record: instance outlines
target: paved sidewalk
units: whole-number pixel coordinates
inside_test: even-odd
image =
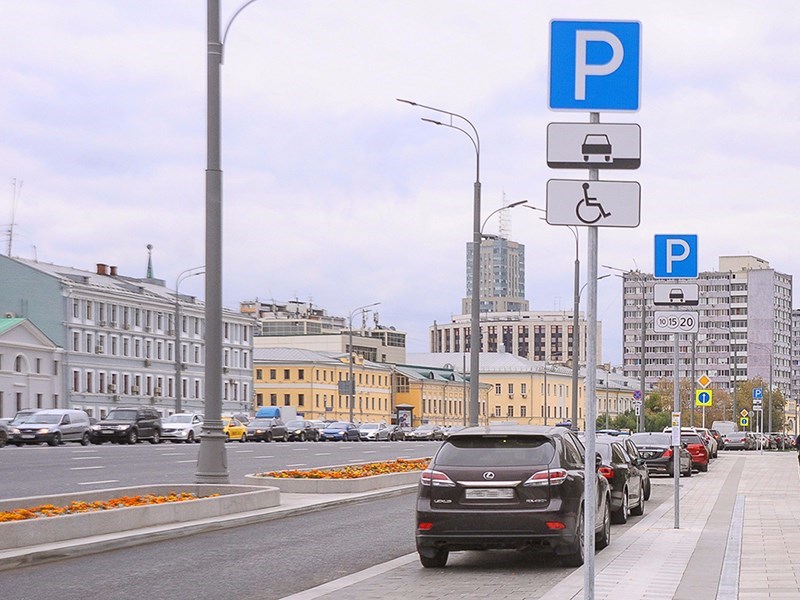
[[[674,528],[673,495],[618,537],[612,536],[611,546],[596,555],[595,599],[653,600],[715,598],[722,600],[781,598],[800,599],[800,476],[796,453],[728,453],[713,461],[709,471],[681,481],[680,528]],[[445,569],[422,569],[415,553],[289,597],[293,600],[331,599],[420,598],[498,598],[563,600],[583,598],[583,569],[568,571],[542,557],[536,564],[523,562],[469,569],[468,556],[482,553],[453,553]],[[515,561],[513,554],[504,554],[504,561]]]

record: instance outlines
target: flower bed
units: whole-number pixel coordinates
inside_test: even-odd
[[[419,472],[427,468],[430,459],[401,459],[357,465],[346,465],[300,470],[295,469],[245,475],[245,482],[250,485],[265,485],[277,487],[284,493],[355,493],[390,487],[414,484],[419,481]]]
[[[74,500],[68,504],[59,506],[52,504],[43,504],[27,508],[18,508],[6,511],[0,513],[0,523],[91,512],[139,506],[196,500],[202,497],[195,494],[186,492],[177,493],[172,491],[165,495],[156,495],[152,494],[129,496],[122,496],[103,501],[82,501]],[[216,497],[220,494],[211,494],[204,497]]]

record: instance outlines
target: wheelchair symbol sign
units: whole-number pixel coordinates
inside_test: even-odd
[[[552,225],[566,225],[612,227],[638,227],[640,220],[640,187],[638,182],[624,181],[599,181],[557,180],[553,179],[547,182],[547,222]]]

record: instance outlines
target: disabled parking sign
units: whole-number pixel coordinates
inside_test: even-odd
[[[550,24],[550,39],[549,108],[556,110],[604,111],[638,111],[640,102],[641,42],[641,23],[637,21],[579,21],[553,20]]]

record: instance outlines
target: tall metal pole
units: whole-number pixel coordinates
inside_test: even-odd
[[[547,426],[548,422],[548,412],[549,414],[548,405],[548,392],[549,390],[547,382],[547,362],[545,359],[544,364],[544,425]]]
[[[581,339],[580,332],[579,316],[580,296],[580,274],[579,241],[577,228],[569,228],[575,236],[575,258],[574,263],[573,304],[573,353],[572,376],[571,429],[574,431],[578,431],[578,384],[579,368],[581,349],[580,343]]]
[[[476,152],[476,176],[474,185],[473,204],[473,238],[471,275],[472,279],[471,302],[470,349],[470,427],[479,425],[480,348],[481,344],[480,325],[480,247],[482,238],[481,231],[480,141],[478,131],[471,121],[465,117],[453,112],[421,104],[408,100],[397,98],[399,102],[423,108],[449,116],[449,122],[443,122],[425,118],[421,120],[437,125],[443,126],[460,131],[469,138]],[[459,119],[469,126],[470,132],[452,123],[454,118]]]
[[[595,579],[595,539],[597,476],[595,464],[597,404],[596,390],[597,362],[597,310],[598,268],[598,227],[588,226],[587,273],[588,294],[587,305],[587,349],[586,372],[586,425],[585,442],[586,452],[584,470],[584,499],[584,547],[586,559],[584,566],[584,597],[588,600],[594,599]],[[598,169],[589,169],[589,180],[594,181],[598,180]],[[590,112],[590,123],[599,123],[600,113]]]
[[[679,530],[680,526],[679,491],[680,467],[680,433],[681,421],[677,423],[678,433],[672,432],[673,447],[674,483],[674,528]],[[676,331],[674,335],[674,363],[673,386],[673,412],[680,413],[680,405],[679,384],[680,380],[679,369],[679,335]],[[673,428],[677,425],[673,424]]]
[[[643,432],[646,426],[645,413],[646,402],[645,393],[645,368],[646,346],[646,283],[643,274],[640,273],[640,282],[642,289],[642,307],[641,330],[640,380],[640,392],[642,404],[640,409],[640,413],[638,421],[638,431]]]
[[[222,53],[222,43],[220,37],[220,0],[207,0],[207,139],[205,264],[206,268],[205,291],[205,413],[202,438],[195,477],[196,483],[228,483],[229,479],[221,413],[222,378],[222,199],[220,81]]]
[[[180,302],[179,287],[181,282],[190,277],[201,275],[205,272],[201,266],[185,270],[180,273],[176,279],[175,292],[175,329],[174,333],[175,341],[175,369],[176,373],[175,406],[176,413],[182,413],[182,367],[183,358],[181,350],[181,327]]]
[[[695,401],[692,393],[694,389],[696,374],[695,369],[697,333],[692,333],[691,371],[691,382],[689,388],[689,401],[691,409],[691,417],[690,426],[694,427],[695,407]],[[703,428],[705,428],[705,404],[703,407]]]
[[[354,416],[355,384],[353,370],[354,355],[353,350],[353,316],[360,311],[364,311],[380,304],[380,302],[377,302],[358,307],[349,313],[349,333],[348,337],[349,365],[349,421],[353,422]]]

